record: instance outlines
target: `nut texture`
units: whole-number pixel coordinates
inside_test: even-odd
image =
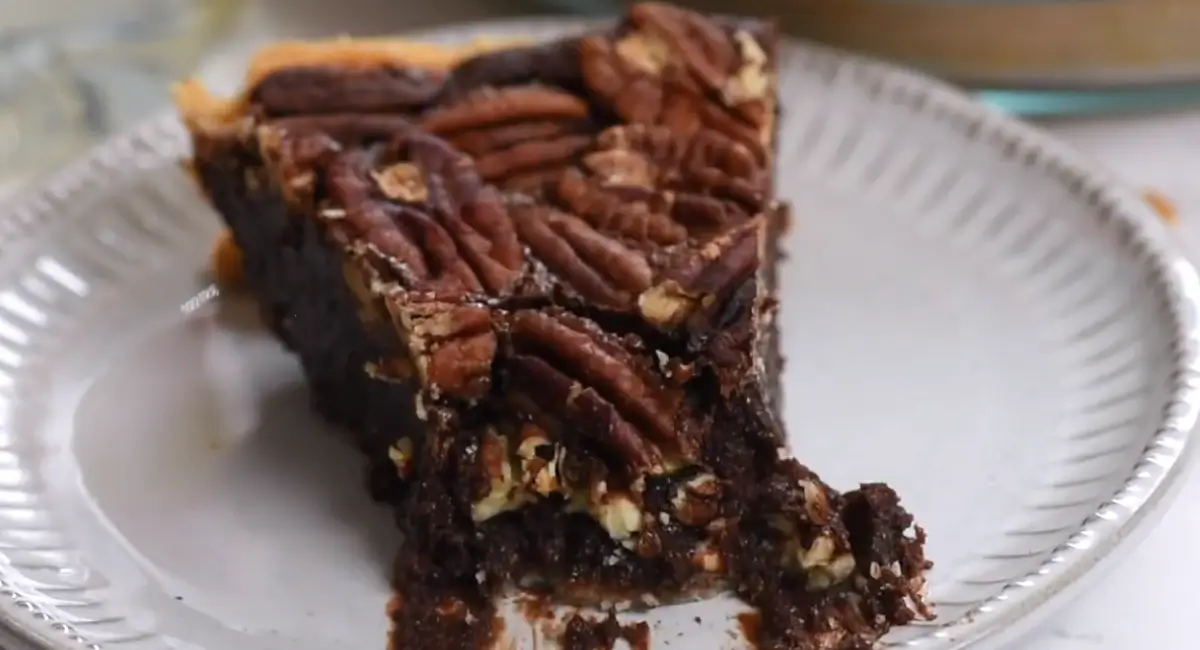
[[[598,135],[595,146],[582,157],[580,166],[561,175],[555,198],[602,232],[645,245],[669,245],[706,240],[762,211],[766,207],[767,173],[746,147],[713,130],[698,130],[685,136],[662,126],[635,125],[614,127]]]
[[[432,109],[420,122],[421,127],[431,133],[445,137],[462,150],[476,158],[476,170],[485,181],[505,186],[514,183],[524,190],[536,189],[537,182],[529,186],[530,178],[552,178],[555,171],[573,160],[591,142],[589,122],[590,108],[582,98],[564,91],[538,86],[518,86],[498,89],[483,88],[463,96],[459,101]]]
[[[429,293],[445,299],[478,296],[548,296],[560,290],[597,306],[624,311],[640,311],[650,324],[665,330],[675,328],[696,314],[711,318],[758,267],[759,212],[765,209],[765,172],[743,146],[709,130],[683,137],[661,127],[630,126],[610,128],[591,141],[578,162],[559,173],[552,194],[558,206],[518,196],[503,197],[479,170],[486,159],[471,160],[443,139],[414,130],[399,135],[388,148],[333,153],[327,184],[345,240],[363,242],[359,252],[386,278],[407,291]],[[502,150],[505,155],[542,146],[537,142]]]
[[[373,259],[401,289],[445,297],[460,297],[467,294],[499,293],[508,290],[520,275],[524,255],[505,206],[494,188],[484,184],[467,158],[439,139],[416,131],[398,139],[393,150],[378,151],[352,150],[339,155],[331,165],[328,179],[331,197],[346,213],[342,222],[349,239],[364,242],[364,254]],[[390,193],[374,179],[387,170],[404,169],[423,179],[423,187],[415,188],[389,183]]]
[[[635,473],[661,473],[680,461],[696,457],[698,450],[695,441],[684,435],[678,422],[685,414],[683,390],[664,381],[647,359],[630,351],[629,347],[588,321],[560,310],[543,312],[523,311],[513,314],[508,323],[513,352],[510,362],[513,389],[547,416],[559,419],[564,427],[570,428],[621,457],[626,469]]]
[[[644,254],[615,239],[604,235],[580,218],[550,206],[524,201],[511,201],[510,208],[518,232],[533,254],[564,288],[597,305],[620,309],[632,303],[636,296],[650,284],[653,274]]]
[[[441,91],[442,79],[440,74],[430,71],[386,65],[373,67],[327,66],[289,67],[277,71],[264,78],[252,92],[251,101],[268,117],[341,113],[404,113],[417,110],[431,103]]]
[[[488,480],[485,493],[482,498],[475,502],[472,507],[471,516],[477,522],[486,520],[522,505],[509,456],[508,439],[489,428],[482,437],[480,457]]]
[[[672,266],[663,273],[659,282],[639,295],[638,306],[642,314],[649,322],[664,328],[672,328],[698,317],[695,328],[705,329],[713,326],[721,310],[737,290],[752,279],[758,267],[758,249],[761,224],[757,218],[709,242],[699,249],[686,249],[679,252]]]
[[[773,124],[773,77],[762,45],[744,31],[732,34],[712,20],[699,14],[661,3],[643,3],[630,8],[627,22],[613,34],[590,35],[580,42],[581,67],[587,84],[623,121],[634,124],[661,124],[685,136],[704,128],[714,129],[750,148],[763,161]],[[710,101],[714,95],[723,101]]]
[[[422,386],[432,398],[478,399],[490,391],[492,366],[497,352],[497,336],[493,328],[493,315],[483,306],[424,301],[400,291],[395,291],[388,296],[387,304],[415,365]]]
[[[478,89],[529,85],[533,83],[564,90],[579,95],[584,91],[579,61],[579,50],[576,38],[565,38],[544,43],[523,47],[506,48],[472,57],[454,68],[443,88],[438,104],[452,104]]]
[[[405,162],[400,162],[387,167],[380,171],[373,171],[372,175],[380,189],[387,198],[410,203],[424,203],[428,197],[428,187],[421,170],[413,164]]]

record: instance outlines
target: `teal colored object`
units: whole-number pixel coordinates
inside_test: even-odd
[[[1200,108],[1200,86],[1183,86],[1184,87],[1123,89],[1082,91],[1030,90],[983,90],[975,93],[981,101],[1012,114],[1027,117],[1076,115],[1136,111],[1161,110],[1191,106]]]

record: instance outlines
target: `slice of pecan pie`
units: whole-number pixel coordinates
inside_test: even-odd
[[[317,411],[352,430],[369,461],[372,492],[393,507],[406,539],[395,568],[394,646],[472,648],[488,641],[494,598],[516,589],[538,589],[569,602],[651,604],[731,590],[762,611],[760,642],[770,648],[857,648],[927,612],[922,597],[926,569],[922,536],[889,487],[874,484],[840,495],[789,456],[778,420],[780,363],[775,344],[774,271],[786,209],[772,199],[772,164],[776,118],[776,34],[768,24],[703,16],[662,4],[639,4],[615,27],[541,44],[502,45],[467,53],[392,40],[279,45],[258,57],[241,97],[218,101],[193,84],[180,88],[179,102],[194,142],[194,171],[243,252],[245,277],[270,328],[301,360]]]

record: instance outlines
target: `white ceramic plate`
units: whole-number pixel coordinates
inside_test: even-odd
[[[929,531],[937,622],[895,631],[886,643],[942,650],[1011,639],[1160,510],[1184,462],[1197,405],[1197,279],[1137,197],[1046,137],[989,112],[926,78],[819,49],[789,45],[784,63],[780,187],[797,208],[798,224],[789,237],[783,287],[788,423],[797,452],[837,486],[882,479],[894,484]],[[174,164],[186,151],[180,126],[168,116],[107,144],[15,204],[0,209],[0,614],[20,639],[45,649],[169,647],[216,650],[329,650],[383,647],[387,565],[395,542],[387,513],[369,504],[360,486],[358,458],[309,413],[297,366],[251,317],[253,310],[208,288],[204,260],[219,224]],[[732,602],[716,600],[650,612],[655,648],[737,648]],[[437,36],[459,40],[484,32],[549,34],[564,25],[541,22],[461,28]],[[518,647],[530,648],[519,623],[512,624]]]

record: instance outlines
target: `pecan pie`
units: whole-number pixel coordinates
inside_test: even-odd
[[[192,83],[181,88],[178,101],[193,139],[196,178],[232,231],[245,277],[271,330],[301,360],[317,412],[353,431],[367,459],[373,495],[393,508],[405,538],[394,571],[393,646],[408,648],[475,648],[489,642],[494,600],[515,590],[540,590],[565,603],[651,605],[731,590],[762,612],[757,638],[767,648],[860,648],[893,627],[930,614],[925,606],[923,536],[887,486],[876,484],[839,494],[789,455],[778,419],[780,359],[776,349],[774,273],[786,208],[772,199],[772,165],[776,120],[776,36],[770,24],[704,16],[663,4],[638,4],[615,26],[561,40],[458,51],[383,40],[279,45],[258,57],[241,96],[220,101]]]

